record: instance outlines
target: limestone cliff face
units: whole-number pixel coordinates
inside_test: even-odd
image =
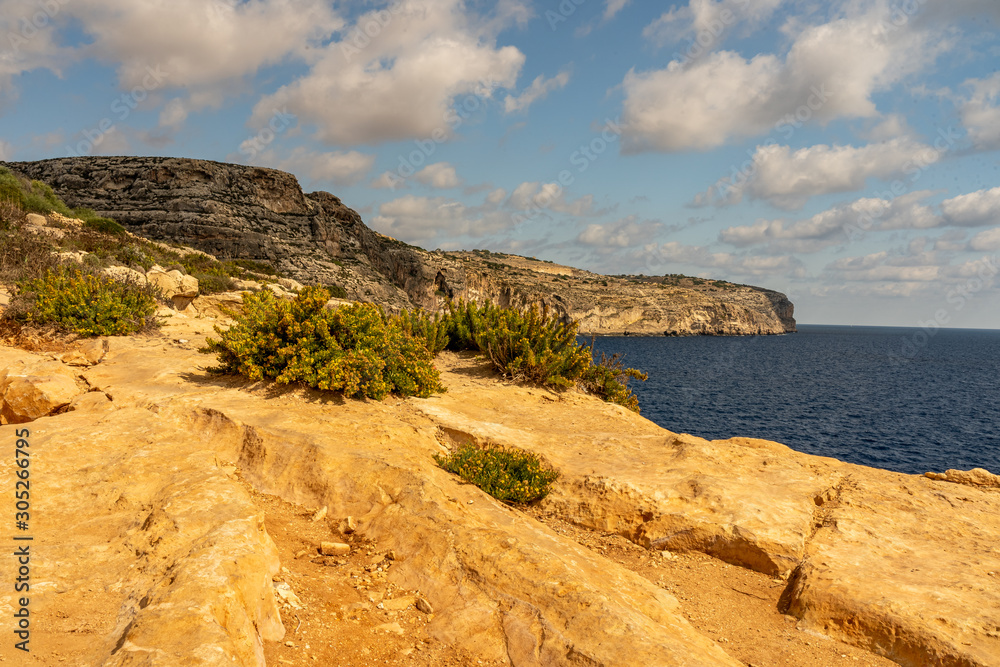
[[[779,334],[795,331],[793,306],[783,294],[753,287],[713,284],[662,285],[634,279],[614,278],[534,260],[503,254],[429,252],[376,233],[336,196],[323,192],[304,194],[294,176],[277,170],[189,159],[136,157],[83,157],[7,164],[30,178],[46,182],[71,206],[89,208],[119,221],[133,232],[154,240],[184,244],[226,259],[266,260],[302,283],[341,284],[353,299],[374,301],[391,308],[419,306],[434,311],[449,297],[487,300],[506,305],[544,305],[564,316],[581,320],[581,331],[594,334],[679,335]]]

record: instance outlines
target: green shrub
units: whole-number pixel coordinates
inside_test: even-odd
[[[566,321],[545,309],[533,307],[525,311],[491,305],[482,306],[469,302],[449,302],[447,314],[440,325],[447,329],[448,340],[446,347],[455,351],[470,350],[482,352],[498,372],[512,379],[557,388],[567,388],[576,384],[606,400],[639,412],[638,401],[627,385],[629,379],[646,380],[646,375],[637,370],[622,367],[620,357],[603,358],[595,366],[592,346],[582,345],[578,342],[578,323]],[[411,324],[411,330],[425,340],[437,342],[427,345],[432,352],[441,351],[435,322],[420,322],[419,326]]]
[[[273,379],[280,383],[300,382],[314,388],[343,392],[347,397],[358,396],[381,399],[390,393],[424,397],[443,391],[437,371],[431,363],[431,355],[422,342],[405,333],[397,318],[387,318],[378,307],[371,304],[355,304],[335,309],[324,308],[330,297],[326,290],[318,287],[306,287],[292,300],[279,299],[268,290],[244,294],[242,314],[231,314],[235,320],[228,330],[216,329],[221,339],[210,339],[202,352],[216,354],[220,363],[212,371],[239,374],[254,380]]]
[[[628,379],[634,379],[644,381],[648,379],[648,375],[636,369],[624,367],[623,356],[616,353],[609,357],[602,351],[600,355],[600,361],[590,366],[584,374],[581,380],[581,384],[584,389],[600,397],[605,401],[621,405],[635,412],[641,412],[637,398],[628,387]],[[593,343],[589,348],[593,351]]]
[[[122,244],[115,254],[115,258],[126,266],[136,265],[141,267],[147,273],[152,267],[154,263],[153,259],[137,244]]]
[[[345,288],[340,285],[336,284],[332,284],[324,286],[330,294],[332,298],[347,299],[348,294]]]
[[[199,294],[214,294],[236,290],[236,285],[233,279],[227,276],[222,276],[212,273],[195,272],[190,274],[199,281]]]
[[[559,478],[559,473],[544,466],[537,455],[519,450],[490,444],[480,448],[467,443],[457,451],[448,456],[435,455],[435,459],[442,468],[475,485],[498,500],[514,503],[529,503],[542,499],[549,493],[551,484]]]
[[[400,326],[407,334],[424,342],[425,345],[432,355],[436,355],[445,349],[449,343],[449,321],[436,313],[432,315],[422,310],[407,311],[403,310],[398,317]]]
[[[18,281],[15,299],[15,311],[23,313],[22,318],[33,324],[51,324],[83,336],[128,335],[152,325],[156,304],[152,289],[101,275],[86,274],[78,268],[62,267],[48,271],[39,279]]]
[[[523,312],[490,304],[482,306],[469,302],[449,303],[448,325],[449,329],[449,349],[481,351],[503,376],[519,381],[525,381],[558,388],[569,388],[581,377],[592,362],[588,348],[579,345],[577,339],[578,323],[565,322],[545,309],[533,307]]]
[[[238,259],[233,261],[233,264],[238,267],[254,273],[270,276],[277,276],[278,272],[270,262],[263,262],[246,259]]]
[[[74,210],[70,215],[84,221],[86,227],[95,231],[115,236],[123,236],[127,234],[127,230],[121,225],[112,219],[99,216],[94,212],[89,209],[82,208]]]

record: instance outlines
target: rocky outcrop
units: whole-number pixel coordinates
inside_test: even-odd
[[[150,239],[189,246],[224,259],[240,258],[267,261],[300,282],[343,285],[350,298],[376,302],[391,308],[418,306],[432,311],[441,307],[447,298],[467,298],[519,305],[538,305],[581,322],[584,334],[687,335],[781,334],[796,330],[792,305],[783,294],[752,287],[699,282],[667,287],[629,278],[613,278],[535,260],[501,254],[428,252],[374,232],[340,199],[323,191],[305,195],[292,175],[275,170],[189,159],[130,157],[84,157],[7,164],[12,169],[49,184],[71,206],[89,208],[117,220],[133,232]]]
[[[29,422],[52,413],[69,405],[71,401],[84,391],[78,382],[77,375],[59,362],[38,360],[28,362],[19,359],[18,363],[0,369],[0,424],[20,424]]]
[[[104,362],[80,372],[91,389],[67,411],[29,423],[48,487],[37,499],[36,539],[48,546],[37,573],[37,620],[43,647],[58,646],[82,664],[261,665],[260,644],[281,637],[269,578],[278,570],[272,545],[240,481],[302,505],[327,508],[330,517],[353,517],[352,531],[395,553],[389,581],[420,594],[434,615],[427,629],[437,640],[487,661],[513,665],[739,665],[683,618],[676,600],[657,586],[442,471],[432,458],[460,441],[493,442],[536,452],[562,474],[541,510],[576,524],[624,536],[648,549],[703,552],[786,582],[781,607],[809,632],[832,635],[907,665],[999,666],[1000,601],[995,594],[1000,567],[1000,496],[981,473],[941,480],[893,473],[795,452],[777,443],[740,438],[712,442],[663,430],[632,412],[586,395],[498,383],[471,354],[439,357],[447,394],[402,401],[343,401],[321,392],[261,386],[205,373],[210,360],[197,352],[213,322],[176,312],[165,324],[161,338],[113,338]],[[53,363],[26,352],[0,348],[0,368]],[[15,426],[0,426],[0,437],[12,442]],[[0,594],[0,612],[13,605],[9,592]]]
[[[485,381],[470,374],[467,361],[446,376],[449,393],[412,402],[455,439],[504,444],[536,452],[562,473],[562,479],[542,506],[573,523],[624,536],[648,548],[700,552],[789,581],[782,597],[783,611],[798,618],[800,628],[837,637],[909,666],[1000,666],[1000,599],[995,594],[1000,578],[1000,494],[988,485],[992,474],[954,475],[943,481],[873,469],[795,452],[778,443],[740,438],[710,442],[696,437],[670,433],[615,405],[596,405],[581,397],[510,386],[486,393]]]

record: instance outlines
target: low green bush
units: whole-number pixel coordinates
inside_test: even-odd
[[[648,380],[648,375],[636,369],[624,367],[623,356],[617,353],[607,357],[602,350],[599,362],[591,365],[585,372],[580,383],[584,389],[606,401],[620,405],[638,413],[640,409],[637,398],[628,387],[629,378],[644,381]],[[589,349],[593,351],[593,343]]]
[[[417,321],[409,325],[414,333],[427,340],[429,349],[435,354],[445,347],[457,351],[466,350],[481,351],[499,373],[512,379],[562,389],[576,384],[607,401],[622,405],[639,413],[638,400],[628,387],[629,378],[644,381],[648,377],[638,370],[623,367],[620,355],[605,357],[602,352],[600,361],[595,364],[593,346],[578,343],[578,323],[566,321],[545,309],[533,307],[523,311],[488,304],[484,306],[469,302],[448,303],[448,314],[439,322],[425,314],[417,316]],[[447,343],[441,344],[441,328],[446,330]],[[405,317],[414,318],[415,314],[405,313]]]
[[[33,324],[50,325],[84,336],[129,335],[152,325],[156,307],[154,292],[151,288],[101,275],[90,274],[74,267],[60,267],[48,271],[40,278],[17,282],[13,309],[19,318]]]
[[[577,343],[578,323],[566,322],[546,309],[531,307],[525,311],[488,304],[483,306],[470,302],[449,303],[448,321],[450,342],[448,348],[458,350],[473,350],[481,352],[503,376],[519,381],[524,381],[557,388],[568,388],[581,378],[592,362],[589,349]]]
[[[270,262],[266,262],[246,259],[238,259],[233,261],[233,264],[238,267],[254,273],[270,276],[277,276],[278,272]]]
[[[336,284],[331,284],[326,286],[326,288],[329,292],[333,298],[343,299],[347,299],[348,294],[345,288],[340,285]]]
[[[211,273],[195,272],[190,274],[199,281],[199,294],[214,294],[236,290],[236,284],[234,280],[228,276]]]
[[[212,371],[239,374],[254,380],[273,379],[280,383],[298,382],[314,388],[343,392],[346,397],[362,396],[381,400],[390,393],[424,397],[444,391],[426,346],[403,329],[398,318],[389,318],[374,304],[354,304],[334,309],[325,309],[330,293],[319,287],[306,287],[292,300],[279,299],[268,290],[244,294],[242,313],[230,313],[235,322],[226,330],[216,327],[220,339],[210,339],[202,352],[217,355],[219,363]]]
[[[95,231],[114,236],[123,236],[127,234],[127,230],[121,225],[112,219],[100,216],[89,209],[81,208],[74,211],[69,215],[84,221],[86,227]]]
[[[475,485],[493,497],[504,502],[525,504],[541,500],[549,493],[551,484],[559,478],[559,473],[544,466],[537,455],[519,450],[490,444],[480,448],[467,443],[457,451],[448,456],[435,455],[435,459],[442,468]]]

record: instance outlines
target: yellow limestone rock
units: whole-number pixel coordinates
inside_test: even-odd
[[[468,371],[478,362],[459,357],[449,361],[454,372],[445,373],[446,394],[412,402],[420,411],[435,420],[452,439],[489,440],[535,451],[563,474],[544,506],[572,522],[623,535],[651,549],[697,550],[768,574],[791,575],[782,603],[808,629],[833,635],[909,666],[941,665],[1000,666],[1000,496],[989,484],[995,477],[985,471],[951,471],[943,477],[963,484],[949,484],[798,453],[776,443],[742,438],[712,442],[664,431],[639,416],[574,393],[554,394],[511,385],[486,389],[488,381]],[[544,393],[555,401],[538,400]]]
[[[20,361],[0,371],[0,424],[22,424],[46,416],[67,405],[83,391],[78,384],[74,373],[58,362],[36,360],[28,362]]]
[[[972,486],[987,488],[1000,488],[1000,475],[995,475],[984,469],[980,468],[975,468],[968,471],[964,471],[951,469],[943,473],[935,473],[931,472],[925,473],[925,477],[936,480],[945,481]]]
[[[570,521],[621,534],[655,550],[701,550],[738,564],[789,578],[782,605],[808,629],[840,636],[907,665],[1000,666],[1000,605],[995,574],[1000,571],[1000,495],[993,490],[880,471],[798,453],[775,443],[745,439],[712,442],[663,430],[637,415],[575,392],[558,393],[497,383],[472,356],[443,355],[445,395],[399,402],[331,401],[329,394],[300,390],[262,391],[236,380],[222,382],[202,370],[212,362],[195,352],[212,323],[180,317],[167,322],[163,337],[193,340],[184,348],[137,339],[114,339],[106,361],[83,372],[89,385],[114,398],[114,412],[69,412],[48,420],[37,439],[50,468],[38,470],[59,485],[39,506],[39,530],[55,548],[40,573],[39,627],[62,643],[77,641],[85,664],[260,664],[259,642],[279,636],[270,577],[279,564],[249,500],[217,461],[235,461],[245,481],[307,507],[328,507],[332,517],[355,516],[359,533],[397,556],[385,578],[401,589],[419,591],[435,612],[426,629],[434,638],[488,660],[520,666],[577,664],[714,666],[740,664],[682,618],[676,599],[646,580],[447,474],[432,461],[444,441],[496,441],[536,452],[563,473],[544,508]],[[0,610],[12,594],[0,592]],[[0,427],[1,440],[15,427]]]
[[[193,418],[163,415],[135,405],[111,412],[73,411],[28,426],[32,456],[31,489],[45,489],[32,494],[31,545],[44,545],[31,560],[32,653],[44,664],[58,664],[50,651],[72,656],[74,664],[117,666],[263,666],[262,639],[279,640],[283,634],[270,578],[279,571],[277,552],[247,492],[218,465],[211,440]],[[16,593],[10,588],[0,592],[0,610],[12,610]],[[13,443],[19,426],[0,426],[0,441]]]
[[[154,354],[141,345],[114,340],[108,360],[86,372],[88,383],[115,397],[116,416],[129,410],[155,408],[160,420],[188,427],[208,453],[237,462],[244,480],[306,506],[327,507],[333,516],[355,516],[360,532],[397,556],[386,578],[401,589],[418,590],[435,612],[427,630],[438,640],[463,649],[484,660],[507,662],[517,666],[574,664],[723,666],[736,667],[740,664],[694,628],[681,616],[675,599],[650,582],[481,493],[438,467],[432,456],[440,451],[436,423],[390,403],[348,401],[332,410],[323,393],[310,392],[289,402],[221,386],[202,370],[209,360],[186,348],[162,347]],[[169,327],[194,326],[199,320],[169,320],[165,337],[181,335]],[[141,645],[153,646],[153,637]]]

